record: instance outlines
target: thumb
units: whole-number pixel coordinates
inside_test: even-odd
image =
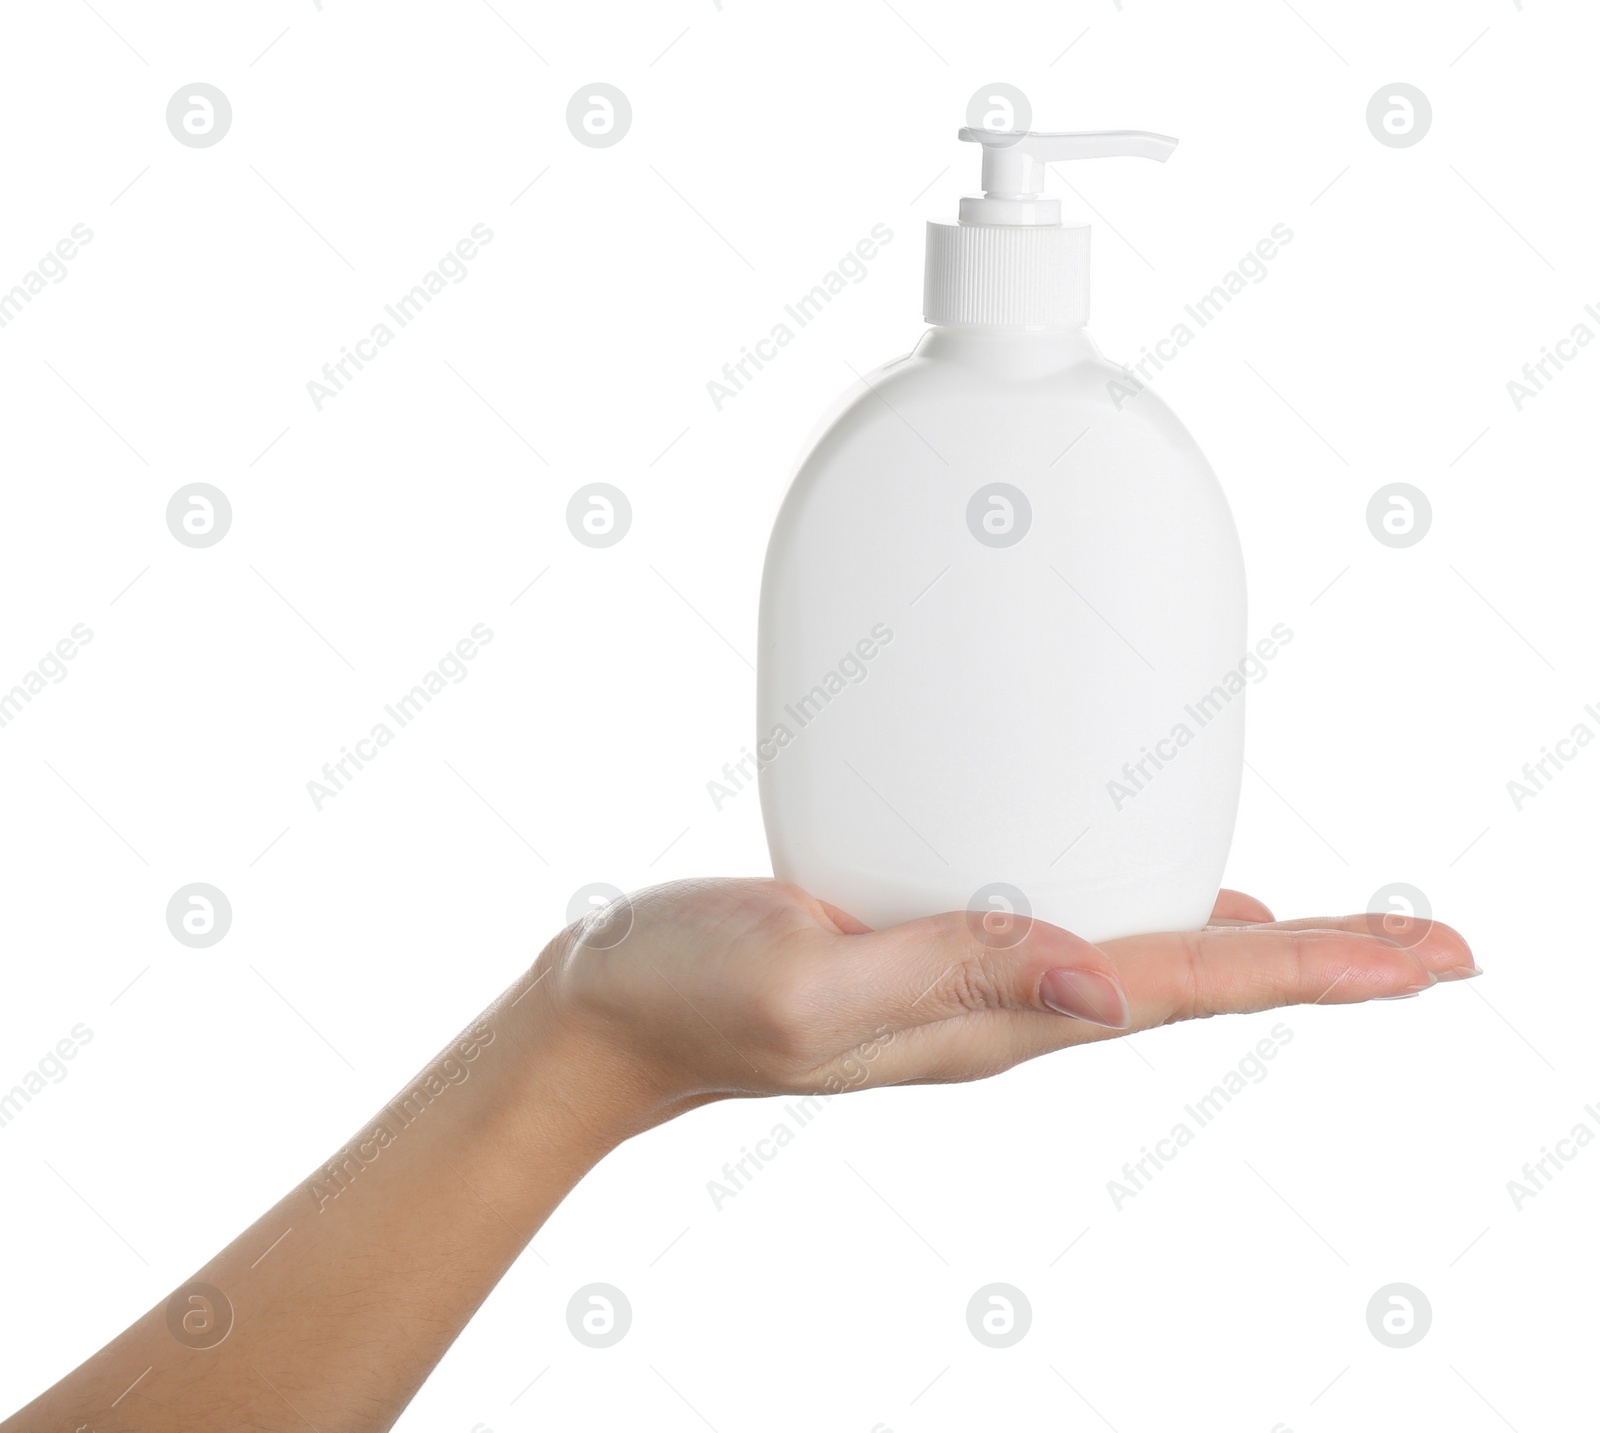
[[[1131,1025],[1130,1002],[1113,961],[1097,947],[1070,932],[1042,921],[991,912],[950,912],[846,940],[857,979],[850,981],[874,1024],[903,1029],[930,1024],[967,1014],[1003,1010],[1055,1013],[1118,1031]],[[870,947],[870,958],[861,962],[862,946]]]

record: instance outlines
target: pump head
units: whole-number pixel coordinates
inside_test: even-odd
[[[968,127],[958,131],[958,139],[983,145],[982,180],[983,197],[968,197],[961,200],[960,219],[963,224],[1060,224],[1060,201],[1045,196],[1045,173],[1047,164],[1071,160],[1118,157],[1139,157],[1165,162],[1179,142],[1172,137],[1140,131],[1065,132],[999,131]]]
[[[983,146],[982,196],[967,196],[960,201],[959,223],[929,222],[927,230],[923,317],[933,325],[1001,329],[1056,329],[1081,327],[1088,318],[1089,226],[1061,224],[1060,201],[1045,194],[1046,165],[1065,160],[1136,156],[1165,162],[1179,142],[1167,136],[1137,131],[1068,133],[962,128],[957,138]]]

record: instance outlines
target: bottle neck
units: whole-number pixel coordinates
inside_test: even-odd
[[[980,367],[989,373],[1020,378],[1035,376],[1102,359],[1099,349],[1084,328],[1036,329],[1003,329],[936,325],[928,329],[914,350],[913,357],[964,366]]]

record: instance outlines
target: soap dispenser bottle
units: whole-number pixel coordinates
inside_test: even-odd
[[[1139,132],[1059,134],[961,129],[959,138],[982,146],[982,195],[961,200],[959,222],[927,224],[923,318],[930,326],[913,351],[866,376],[825,419],[799,464],[777,518],[765,561],[759,631],[757,751],[762,806],[774,873],[875,927],[949,910],[969,910],[980,938],[1004,945],[1037,917],[1096,941],[1142,932],[1201,928],[1217,894],[1235,820],[1243,762],[1245,587],[1241,550],[1226,500],[1208,463],[1171,409],[1127,371],[1104,360],[1087,332],[1089,227],[1061,222],[1060,202],[1044,193],[1047,163],[1128,155],[1165,161],[1177,141]]]

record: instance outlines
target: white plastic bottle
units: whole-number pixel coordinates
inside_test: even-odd
[[[1003,937],[1009,912],[1050,921],[1091,940],[1204,925],[1217,893],[1235,821],[1242,766],[1245,591],[1241,551],[1226,500],[1207,462],[1170,409],[1125,370],[1106,363],[1088,335],[1088,226],[1061,224],[1059,202],[1043,193],[1046,162],[1127,155],[1165,160],[1177,141],[1143,133],[1021,134],[965,129],[959,137],[983,145],[983,197],[962,200],[959,223],[928,224],[924,316],[931,326],[912,353],[873,372],[826,419],[798,468],[770,538],[761,602],[757,729],[762,801],[774,872],[875,927],[951,909],[984,912],[983,927]]]

